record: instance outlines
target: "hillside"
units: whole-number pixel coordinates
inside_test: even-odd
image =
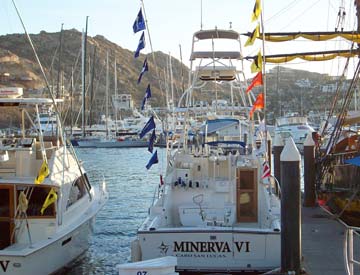
[[[94,87],[95,101],[99,107],[97,112],[103,112],[106,77],[106,56],[109,52],[110,93],[114,94],[114,63],[116,57],[117,65],[118,93],[130,93],[135,101],[135,105],[138,109],[149,82],[151,85],[152,95],[151,106],[165,106],[166,97],[164,95],[167,70],[168,56],[161,52],[154,52],[157,69],[152,55],[148,55],[149,72],[145,73],[143,79],[138,86],[137,81],[145,57],[142,53],[136,60],[133,52],[111,42],[101,35],[93,37],[88,37],[87,49],[88,72],[94,64]],[[272,119],[287,112],[297,112],[306,114],[310,111],[321,112],[328,110],[336,87],[336,79],[327,75],[281,67],[276,67],[267,72],[267,113]],[[61,63],[59,63],[60,33],[48,33],[43,31],[38,34],[31,34],[36,49],[50,83],[56,93],[58,87],[64,86],[64,94],[69,93],[71,76],[73,70],[74,88],[74,100],[80,100],[81,88],[81,80],[80,76],[81,70],[81,33],[74,29],[63,31]],[[0,36],[0,86],[18,86],[23,87],[27,90],[43,90],[45,84],[38,65],[35,61],[34,55],[28,42],[23,34],[10,34],[4,36]],[[188,82],[188,68],[173,57],[172,62],[174,81],[175,103],[182,93],[182,80],[181,74],[183,70],[185,88]],[[195,100],[203,100],[212,101],[211,94],[204,92]],[[87,88],[91,81],[89,72],[87,78]],[[10,76],[4,81],[1,76],[5,74]],[[226,85],[222,87],[223,91],[230,88]],[[80,101],[74,104],[78,107],[82,104]],[[62,84],[57,85],[59,77]],[[254,92],[258,92],[260,88],[255,88]],[[235,95],[235,99],[239,101],[239,97]],[[96,52],[94,60],[94,51],[96,47]],[[158,77],[156,71],[160,76],[160,82]]]
[[[160,91],[159,82],[156,76],[156,70],[152,56],[148,56],[149,72],[145,74],[140,84],[138,86],[137,81],[145,57],[142,53],[136,60],[133,52],[123,48],[111,42],[101,35],[93,37],[88,37],[87,50],[87,59],[89,62],[89,67],[93,65],[94,48],[96,48],[94,81],[95,93],[100,99],[104,95],[106,79],[106,56],[108,51],[109,59],[110,91],[114,91],[114,63],[116,57],[117,65],[118,93],[130,93],[138,106],[146,89],[147,84],[151,83],[153,98],[154,96],[153,104],[159,106],[165,104],[165,97],[161,95]],[[41,76],[39,67],[35,61],[34,55],[28,42],[23,34],[9,34],[11,35],[0,36],[0,73],[9,73],[11,77],[10,82],[5,84],[21,86],[27,88],[38,89],[45,86],[45,82]],[[75,93],[80,93],[81,83],[80,75],[81,71],[80,57],[81,45],[81,32],[73,29],[63,31],[61,58],[61,72],[63,72],[63,83],[65,90],[69,88],[72,70],[74,69]],[[32,34],[31,37],[50,83],[54,84],[55,90],[58,77],[59,65],[59,49],[60,33],[48,33],[43,31],[38,34]],[[181,83],[181,69],[185,72],[184,76],[187,78],[188,67],[183,66],[182,69],[179,60],[172,59],[175,91],[180,91]],[[160,52],[155,52],[155,59],[159,69],[160,78],[164,78],[164,70],[168,56]],[[31,78],[33,81],[20,81],[21,78]]]

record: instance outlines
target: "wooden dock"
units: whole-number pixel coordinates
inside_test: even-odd
[[[343,252],[346,227],[345,226],[333,218],[319,207],[302,207],[302,251],[303,261],[302,265],[308,275],[346,275]],[[358,236],[354,236],[354,259],[358,261],[360,260],[360,239]],[[354,266],[354,274],[360,274],[360,267],[355,265]]]

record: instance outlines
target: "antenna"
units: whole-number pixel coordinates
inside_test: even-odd
[[[200,28],[202,31],[203,27],[203,20],[202,16],[203,18],[202,4],[202,0],[201,1],[201,20],[200,24],[201,22],[200,27],[202,28]]]
[[[344,28],[344,23],[346,14],[344,4],[344,0],[341,0],[341,4],[340,4],[338,13],[337,18],[335,29],[335,32],[337,32],[340,27],[341,31],[342,32]]]

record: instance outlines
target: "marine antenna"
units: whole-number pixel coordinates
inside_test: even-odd
[[[340,28],[342,33],[344,27],[344,23],[346,14],[344,4],[344,0],[341,0],[341,3],[339,7],[339,11],[338,11],[336,23],[335,27],[335,31],[336,33],[339,29]]]
[[[200,29],[201,31],[203,29],[203,25],[202,14],[202,0],[201,1],[201,16]]]

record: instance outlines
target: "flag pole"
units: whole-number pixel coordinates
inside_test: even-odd
[[[158,79],[159,83],[159,88],[162,94],[164,93],[162,88],[163,88],[162,82],[161,81],[158,67],[156,61],[155,55],[152,44],[149,27],[147,17],[146,15],[144,2],[145,1],[141,0],[141,4],[144,15],[145,25],[146,23],[146,29],[148,36],[150,46],[153,62],[154,62],[156,75]]]
[[[267,145],[268,140],[267,139],[267,132],[266,113],[266,106],[267,100],[266,87],[266,73],[265,66],[266,68],[265,52],[265,33],[263,16],[264,6],[264,2],[265,1],[261,0],[261,6],[260,21],[261,25],[262,41],[262,70],[263,84],[264,104],[263,113],[264,111],[264,117],[265,137],[265,145]],[[267,147],[269,146],[265,146],[266,158],[268,157],[269,152],[267,152]],[[268,159],[268,161],[272,161],[270,160]]]

